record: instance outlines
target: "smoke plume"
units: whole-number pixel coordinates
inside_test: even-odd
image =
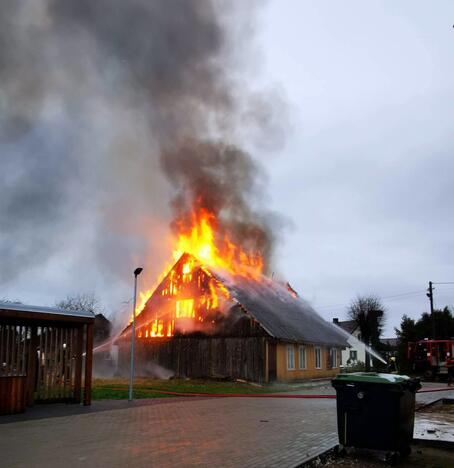
[[[178,190],[172,201],[175,218],[173,223],[177,232],[186,232],[192,223],[193,212],[203,209],[214,215],[218,221],[217,234],[221,240],[226,236],[237,245],[241,245],[244,251],[254,253],[260,252],[267,267],[271,253],[272,239],[272,231],[267,224],[267,220],[253,209],[254,202],[261,193],[261,182],[264,176],[262,169],[249,155],[237,147],[220,142],[202,142],[189,140],[173,151],[163,153],[161,159],[163,169],[168,178],[173,180]]]
[[[1,148],[0,247],[0,282],[14,279],[23,271],[63,258],[71,272],[82,272],[91,281],[87,266],[95,257],[104,268],[104,276],[120,279],[137,258],[153,250],[155,265],[164,257],[159,241],[169,220],[181,219],[195,200],[212,208],[223,220],[222,228],[232,231],[235,238],[267,255],[271,253],[273,236],[265,215],[258,209],[264,171],[239,145],[246,136],[260,135],[272,144],[280,135],[273,112],[274,100],[244,85],[240,71],[254,57],[250,39],[254,26],[257,3],[208,0],[96,0],[5,0],[0,17],[0,144]]]

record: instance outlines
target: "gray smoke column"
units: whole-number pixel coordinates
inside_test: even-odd
[[[237,147],[220,142],[204,142],[189,140],[173,151],[163,153],[161,162],[164,170],[169,179],[173,180],[178,190],[172,202],[175,217],[172,225],[177,232],[187,232],[193,224],[193,214],[203,210],[214,216],[219,243],[228,235],[229,240],[249,254],[260,254],[264,260],[265,268],[269,269],[272,250],[273,233],[267,217],[253,209],[254,203],[258,201],[260,195],[264,176],[262,169],[249,155]]]
[[[255,19],[256,2],[234,2],[202,0],[4,0],[0,17],[0,130],[2,195],[0,199],[0,282],[13,279],[25,268],[42,265],[77,248],[81,238],[88,239],[79,249],[85,253],[72,259],[74,271],[82,271],[85,261],[94,255],[118,279],[134,257],[148,253],[163,224],[181,218],[195,199],[209,205],[223,218],[222,228],[231,230],[251,248],[258,248],[267,256],[271,251],[273,236],[264,215],[257,209],[263,174],[259,166],[239,145],[245,134],[256,135],[259,126],[270,142],[277,135],[272,100],[248,89],[241,80],[239,70],[248,60],[248,43]],[[162,248],[157,248],[155,260],[162,254]]]

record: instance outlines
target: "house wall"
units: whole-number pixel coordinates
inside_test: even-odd
[[[159,378],[162,371],[169,371],[177,377],[200,378],[238,378],[262,383],[268,381],[268,372],[270,360],[267,338],[259,337],[238,338],[228,337],[175,337],[171,339],[143,340],[136,340],[136,376],[150,376]],[[283,382],[306,379],[334,377],[339,371],[341,350],[337,349],[337,364],[335,368],[329,368],[329,347],[321,346],[321,369],[315,369],[315,346],[306,344],[306,369],[300,369],[299,354],[299,345],[292,344],[294,351],[295,369],[291,370],[287,368],[287,343],[279,342],[275,344],[276,354],[276,380]],[[128,339],[119,343],[119,372],[126,375],[129,369],[130,345]]]
[[[347,363],[350,358],[351,351],[356,351],[357,355],[357,362],[365,363],[366,356],[365,351],[365,346],[357,341],[361,339],[359,328],[352,333],[352,335],[356,340],[349,339],[350,348],[347,348],[342,351],[342,365],[345,367],[349,367]],[[349,364],[353,366],[353,363]]]
[[[320,346],[321,350],[321,369],[315,369],[315,350],[316,346],[307,344],[305,345],[306,349],[306,369],[300,369],[299,354],[299,345],[281,342],[277,344],[277,381],[287,381],[317,378],[326,378],[333,377],[339,373],[340,369],[339,367],[340,363],[341,350],[337,348],[337,364],[335,368],[329,368],[329,347],[324,346]],[[287,360],[287,346],[293,346],[294,352],[294,370],[288,369]]]

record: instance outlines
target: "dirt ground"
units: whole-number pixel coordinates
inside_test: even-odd
[[[424,408],[420,409],[419,413],[427,413],[450,414],[454,414],[454,400],[449,399],[443,399],[439,402],[437,402],[431,405],[425,406]]]
[[[403,468],[452,468],[454,465],[454,451],[449,448],[437,448],[418,445],[412,446],[412,453],[406,458],[397,462],[396,466]],[[354,467],[359,468],[383,468],[391,465],[384,459],[384,455],[376,452],[364,452],[354,451],[342,457],[337,456],[332,453],[323,458],[319,458],[303,466],[306,468],[311,468],[329,466],[340,468]]]

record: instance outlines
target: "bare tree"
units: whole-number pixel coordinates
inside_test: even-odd
[[[56,303],[56,307],[64,309],[73,310],[77,310],[93,312],[96,315],[102,313],[104,310],[98,298],[92,293],[86,294],[79,294],[71,296],[67,296],[66,299],[60,301]]]
[[[22,302],[16,299],[17,300],[13,300],[8,298],[2,297],[4,298],[0,298],[0,303],[18,304],[22,304]]]
[[[378,348],[380,343],[379,339],[383,329],[385,318],[385,309],[381,301],[378,297],[371,295],[367,296],[359,296],[353,300],[348,310],[349,317],[357,323],[359,327],[361,335],[361,339],[366,345]],[[365,370],[370,372],[370,357],[366,348],[366,355]]]

